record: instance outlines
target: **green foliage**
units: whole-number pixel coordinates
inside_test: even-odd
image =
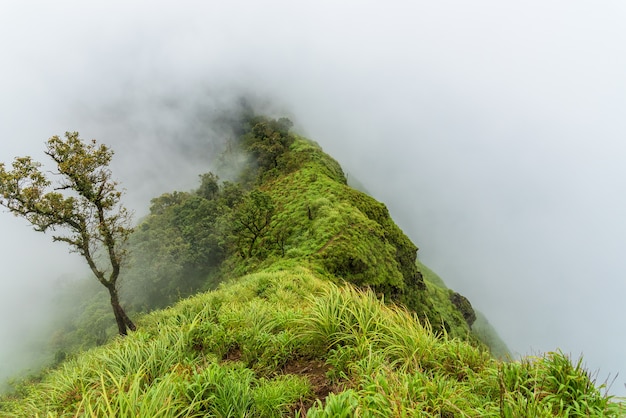
[[[582,366],[582,357],[574,365],[569,357],[560,352],[550,352],[543,356],[535,358],[529,358],[519,362],[504,363],[500,365],[498,377],[500,386],[500,395],[502,407],[508,416],[562,416],[577,417],[600,416],[621,416],[626,412],[626,408],[623,404],[613,403],[611,397],[602,395],[601,390],[605,385],[596,386],[589,374]]]
[[[312,141],[302,137],[295,137],[298,139],[290,146],[291,158],[297,168],[303,168],[307,167],[315,169],[315,173],[311,173],[311,180],[315,180],[318,176],[326,176],[338,183],[347,185],[346,177],[339,163],[327,154],[323,153],[319,145]]]
[[[200,196],[208,200],[213,200],[218,197],[218,195],[220,192],[219,177],[213,173],[211,172],[200,175],[201,183],[200,187],[197,189],[196,193]]]
[[[253,256],[257,246],[263,246],[263,240],[269,231],[272,219],[275,209],[271,196],[259,190],[253,190],[245,196],[234,212],[232,221],[233,227],[233,231],[236,237],[236,244],[241,257],[248,258]]]
[[[141,330],[101,348],[91,350],[74,359],[67,361],[58,369],[47,374],[43,382],[24,387],[22,400],[6,398],[0,407],[3,416],[34,416],[38,414],[53,416],[206,416],[284,416],[310,393],[310,384],[305,377],[287,374],[275,375],[277,361],[282,363],[295,354],[285,349],[285,343],[292,338],[281,337],[279,333],[293,333],[302,314],[293,308],[304,301],[305,296],[319,292],[325,285],[302,269],[288,274],[277,273],[257,275],[224,288],[220,292],[204,294],[184,300],[173,309],[157,312],[142,319],[140,325]],[[269,301],[260,295],[273,289]],[[238,352],[249,353],[237,359]]]
[[[358,394],[353,390],[349,389],[339,394],[335,394],[331,393],[326,399],[325,404],[320,400],[316,401],[316,405],[307,412],[307,417],[312,418],[351,418],[355,416],[358,416],[359,400]]]
[[[251,129],[243,137],[243,143],[245,150],[251,154],[258,165],[260,177],[277,171],[286,166],[286,159],[291,145],[294,141],[294,136],[288,133],[293,124],[289,119],[283,118],[276,120],[263,117],[254,117],[249,122]]]
[[[49,178],[40,170],[41,164],[28,157],[19,157],[14,160],[11,171],[7,171],[4,164],[0,164],[0,205],[5,206],[15,215],[25,218],[39,232],[54,231],[53,240],[66,243],[72,251],[79,253],[85,260],[98,281],[109,291],[111,304],[120,334],[125,335],[128,329],[134,330],[135,326],[119,303],[117,282],[121,267],[127,256],[125,245],[132,230],[130,226],[131,215],[121,203],[122,192],[117,188],[118,184],[113,180],[109,166],[114,152],[104,145],[97,146],[95,140],[86,143],[79,138],[78,132],[66,132],[64,140],[55,135],[48,140],[45,154],[53,160],[58,171],[53,177]],[[98,256],[100,252],[105,255],[103,263]]]
[[[557,353],[519,363],[500,363],[485,352],[460,339],[438,336],[417,320],[414,314],[396,305],[385,305],[371,292],[363,292],[349,285],[338,287],[302,267],[284,265],[284,269],[256,273],[222,286],[217,290],[185,299],[172,308],[142,317],[139,331],[65,362],[59,369],[44,375],[42,382],[25,386],[19,398],[4,398],[0,407],[3,416],[242,416],[277,417],[304,414],[315,417],[346,416],[378,417],[403,416],[598,416],[623,417],[624,408],[601,394],[579,362],[573,365],[567,357]]]
[[[417,248],[392,220],[385,205],[366,195],[347,186],[343,173],[337,163],[325,154],[312,142],[297,138],[290,148],[288,158],[291,163],[280,176],[275,175],[262,183],[263,190],[270,194],[276,208],[273,218],[268,239],[264,242],[266,266],[275,261],[276,257],[298,259],[315,264],[332,279],[339,278],[364,287],[368,287],[385,296],[387,300],[399,302],[413,309],[422,319],[455,336],[466,337],[469,332],[468,323],[448,298],[437,298],[436,304],[416,264]],[[444,309],[451,313],[443,320],[440,312]],[[465,307],[468,314],[473,312],[470,305]]]
[[[238,185],[227,182],[220,184],[218,177],[212,173],[207,173],[201,176],[201,186],[194,192],[176,192],[164,194],[152,200],[149,214],[136,229],[130,240],[133,256],[131,267],[123,279],[126,293],[133,296],[132,301],[135,305],[142,304],[147,310],[165,306],[181,298],[210,287],[209,277],[215,274],[228,253],[228,241],[231,213],[234,207],[240,204],[244,193]]]
[[[416,265],[416,258],[418,249],[402,231],[395,224],[391,218],[385,205],[375,200],[366,194],[351,188],[346,188],[349,195],[351,203],[370,219],[380,225],[384,234],[384,238],[395,248],[395,257],[399,270],[403,277],[405,283],[409,286],[415,287],[421,290],[425,289],[423,278]]]
[[[62,230],[68,233],[52,235],[54,240],[67,243],[71,249],[85,257],[98,280],[105,284],[112,284],[117,278],[117,272],[125,254],[123,246],[131,232],[129,212],[120,204],[122,192],[117,189],[117,183],[111,180],[111,172],[108,167],[114,153],[104,145],[96,146],[95,140],[85,144],[79,137],[77,132],[67,132],[64,140],[55,135],[48,140],[46,153],[56,164],[60,180],[54,183],[41,172],[41,164],[28,157],[15,158],[12,171],[7,171],[4,165],[0,163],[0,204],[6,207],[15,215],[23,217],[31,223],[36,230],[41,232]],[[96,266],[94,253],[101,245],[112,255],[110,260],[112,270],[109,276],[105,276],[105,268]]]

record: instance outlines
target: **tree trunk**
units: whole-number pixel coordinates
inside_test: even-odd
[[[254,245],[258,237],[259,236],[255,234],[253,237],[252,242],[251,240],[250,245],[248,251],[248,258],[250,258],[252,257],[252,253]]]
[[[111,305],[114,313],[116,322],[118,326],[118,330],[120,335],[127,335],[127,329],[130,329],[132,331],[136,330],[136,326],[134,324],[127,315],[120,304],[118,295],[117,290],[114,285],[106,288],[109,290],[110,296]]]

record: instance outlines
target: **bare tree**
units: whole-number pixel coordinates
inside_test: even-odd
[[[17,216],[25,218],[39,232],[53,231],[53,240],[68,244],[71,252],[76,252],[83,256],[99,282],[108,290],[112,307],[120,335],[127,335],[127,329],[136,330],[135,326],[119,303],[117,283],[121,267],[127,256],[126,243],[131,231],[131,214],[121,203],[122,192],[111,178],[110,163],[114,152],[105,145],[97,145],[95,140],[86,143],[79,138],[78,132],[66,132],[64,140],[55,135],[48,140],[45,153],[53,160],[57,168],[56,172],[41,172],[42,164],[27,157],[16,157],[9,172],[0,162],[0,204]]]

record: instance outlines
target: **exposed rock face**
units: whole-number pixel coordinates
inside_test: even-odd
[[[460,294],[453,291],[450,296],[450,300],[455,307],[459,310],[463,316],[470,328],[476,319],[476,314],[470,302],[467,298]]]

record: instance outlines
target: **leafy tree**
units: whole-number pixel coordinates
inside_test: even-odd
[[[254,251],[255,245],[269,231],[271,221],[275,211],[275,207],[271,198],[268,194],[258,190],[253,190],[244,198],[234,215],[234,232],[237,237],[240,253],[245,257],[251,257]]]
[[[218,194],[220,190],[219,183],[219,177],[212,172],[208,172],[199,176],[201,180],[201,184],[197,191],[197,194],[206,199],[210,200],[215,198]]]
[[[53,135],[47,142],[46,153],[55,163],[58,171],[49,176],[41,170],[42,164],[28,157],[16,157],[12,165],[12,170],[7,170],[4,164],[0,163],[0,204],[17,216],[23,217],[39,232],[54,231],[53,240],[68,244],[71,252],[76,252],[84,257],[96,278],[108,291],[119,334],[126,335],[127,329],[136,330],[135,326],[120,304],[117,283],[121,268],[127,256],[125,245],[132,230],[130,226],[131,214],[121,203],[122,192],[117,188],[118,184],[112,180],[109,166],[114,152],[105,145],[97,145],[95,139],[87,143],[80,139],[78,132],[66,132],[65,139]]]
[[[262,173],[274,169],[278,169],[281,165],[284,155],[288,152],[290,147],[294,140],[294,136],[288,133],[293,124],[288,118],[282,118],[277,120],[258,117],[251,121],[252,128],[244,137],[244,144],[246,148],[253,156],[259,165]]]
[[[175,191],[172,193],[166,193],[158,197],[152,199],[151,202],[150,211],[151,215],[160,215],[164,213],[170,209],[168,208],[174,207],[180,204],[188,198],[188,193]]]
[[[178,192],[166,193],[151,200],[150,214],[139,224],[129,241],[133,255],[132,266],[126,273],[122,280],[126,294],[133,294],[133,303],[139,302],[148,310],[168,305],[180,298],[208,288],[214,285],[214,279],[221,264],[228,255],[232,209],[241,202],[244,192],[238,184],[227,182],[220,183],[218,176],[210,172],[200,176],[200,186],[194,192]]]
[[[236,206],[240,204],[243,199],[244,195],[244,190],[239,183],[235,183],[226,181],[222,185],[220,193],[220,203],[231,209],[235,208]]]

